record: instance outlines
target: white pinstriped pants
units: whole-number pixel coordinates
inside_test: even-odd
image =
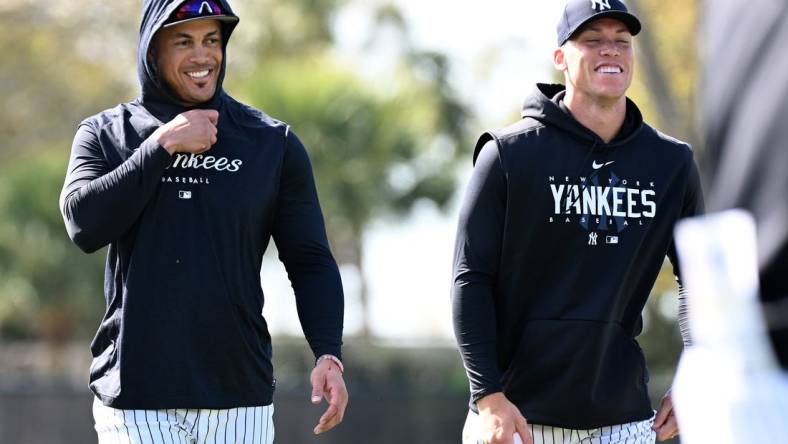
[[[656,440],[656,434],[651,428],[655,417],[648,420],[585,430],[563,429],[563,428],[533,424],[529,424],[529,429],[534,439],[534,444],[653,444]],[[478,432],[479,424],[479,416],[470,410],[463,431],[462,444],[483,444]]]
[[[99,444],[272,444],[274,438],[273,405],[258,407],[245,407],[229,409],[177,409],[155,410],[134,410],[116,409],[105,406],[99,400],[94,398],[93,413]]]

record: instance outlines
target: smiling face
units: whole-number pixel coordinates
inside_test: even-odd
[[[634,53],[631,34],[623,22],[608,17],[590,22],[562,46],[555,51],[554,62],[556,68],[564,72],[567,88],[567,94],[581,95],[594,102],[605,104],[625,100],[626,92],[632,82],[634,63]]]
[[[175,95],[182,105],[193,106],[209,101],[215,93],[222,64],[223,52],[221,25],[217,20],[204,19],[185,23],[161,29],[156,35],[151,52],[162,80]]]

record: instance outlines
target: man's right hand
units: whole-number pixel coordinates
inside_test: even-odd
[[[185,112],[158,128],[152,135],[158,143],[172,155],[177,152],[197,154],[208,150],[217,140],[217,127],[219,115],[216,110],[202,110],[198,109]]]
[[[518,432],[524,444],[533,444],[533,440],[528,428],[527,421],[516,406],[509,401],[502,393],[498,392],[485,396],[476,402],[479,411],[480,427],[479,432],[484,444],[514,444],[513,434]]]

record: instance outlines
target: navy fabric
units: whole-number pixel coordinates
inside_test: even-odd
[[[139,69],[142,94],[139,99],[102,112],[81,122],[75,137],[60,204],[67,230],[74,242],[87,253],[108,246],[104,285],[107,310],[91,347],[93,358],[89,387],[104,404],[120,409],[221,408],[270,405],[274,389],[270,335],[262,313],[264,298],[259,275],[264,252],[273,237],[295,292],[297,310],[307,339],[315,355],[332,354],[340,358],[343,315],[343,294],[338,269],[329,248],[307,151],[288,125],[230,98],[219,85],[214,98],[197,107],[214,109],[219,113],[217,143],[203,154],[170,154],[149,136],[164,122],[189,109],[177,104],[148,61],[147,50],[154,35],[181,1],[145,1],[140,36]],[[225,45],[233,30],[234,23],[224,25]],[[233,13],[228,3],[221,1],[225,13]]]
[[[619,134],[608,144],[577,121],[560,106],[565,92],[563,85],[540,85],[524,106],[522,120],[505,128],[483,134],[476,147],[474,171],[463,202],[455,247],[452,296],[454,329],[471,386],[471,410],[479,398],[500,391],[520,409],[529,422],[574,429],[588,429],[648,419],[653,414],[647,390],[648,372],[636,338],[643,328],[641,313],[667,254],[677,274],[678,266],[672,240],[673,226],[681,218],[701,213],[703,205],[698,174],[689,145],[664,135],[643,122],[636,105],[627,100],[627,118]]]

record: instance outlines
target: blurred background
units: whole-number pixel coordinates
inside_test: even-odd
[[[341,268],[346,296],[346,377],[351,399],[344,424],[322,437],[312,437],[311,430],[324,408],[309,405],[308,373],[314,363],[301,332],[289,283],[272,245],[260,274],[266,295],[264,314],[273,333],[277,385],[275,422],[278,443],[458,443],[467,407],[468,384],[452,337],[449,296],[454,231],[461,193],[471,171],[470,156],[476,137],[487,128],[503,126],[518,119],[520,103],[537,82],[560,80],[552,65],[556,23],[563,2],[494,0],[467,3],[430,0],[237,0],[231,3],[242,20],[229,45],[225,89],[233,96],[291,124],[310,152],[333,249]],[[1,0],[0,5],[0,46],[4,55],[0,71],[0,444],[95,443],[87,384],[90,340],[105,309],[102,288],[104,252],[83,255],[67,238],[57,204],[73,135],[81,119],[137,96],[136,48],[141,0]],[[696,58],[696,0],[629,0],[645,27],[635,41],[639,62],[631,95],[651,124],[700,148],[695,111]],[[645,330],[639,339],[646,352],[655,407],[671,381],[681,342],[676,325],[677,294],[669,263],[665,266],[645,312]]]

